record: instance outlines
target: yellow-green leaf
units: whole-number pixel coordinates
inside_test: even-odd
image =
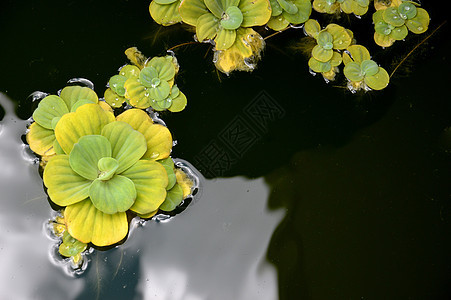
[[[106,214],[95,208],[90,199],[89,198],[85,200],[69,206],[65,209],[64,214],[69,234],[78,240],[84,243],[92,243],[97,246],[108,246],[119,242],[126,237],[128,230],[128,226],[126,214],[127,213],[123,212],[112,214]]]
[[[168,184],[168,177],[165,168],[159,163],[147,160],[141,160],[121,174],[133,181],[137,192],[137,196],[134,205],[129,209],[139,214],[146,214],[156,210],[163,202],[166,196],[166,187]]]
[[[176,1],[172,3],[168,4],[159,4],[153,0],[149,6],[149,11],[152,18],[159,24],[165,26],[169,26],[182,21],[182,19],[179,13],[178,8],[180,4],[180,1]]]
[[[66,114],[60,119],[55,129],[55,135],[58,142],[66,154],[69,154],[72,149],[74,144],[78,142],[79,138],[86,135],[98,135],[106,124],[113,122],[115,119],[113,114],[104,110],[97,104],[85,104],[77,109],[77,111]]]
[[[80,100],[88,100],[93,103],[97,103],[98,101],[98,97],[96,93],[91,89],[86,87],[76,86],[69,86],[62,89],[60,96],[65,102],[68,108],[71,109],[74,104]]]
[[[172,146],[172,136],[169,130],[165,126],[158,124],[154,124],[151,118],[144,111],[136,109],[130,109],[117,116],[117,120],[128,123],[136,130],[143,134],[147,142],[147,152],[143,155],[143,159],[157,160],[167,158],[171,152]]]
[[[54,131],[50,129],[46,129],[38,124],[39,123],[33,122],[29,128],[29,131],[26,136],[27,143],[29,144],[31,150],[39,155],[43,156],[47,155],[48,156],[55,154],[55,152],[53,149],[53,145],[55,138]]]
[[[82,177],[71,169],[68,155],[56,155],[51,158],[44,169],[43,178],[44,183],[47,188],[47,192],[51,200],[59,206],[65,206],[73,204],[86,199],[89,195],[89,186],[91,185],[91,181]]]
[[[263,26],[269,21],[272,12],[270,4],[268,0],[241,0],[238,7],[241,11],[243,15],[243,22],[241,23],[241,27]]]
[[[197,21],[199,17],[209,12],[203,0],[182,0],[179,8],[179,12],[183,22],[187,24],[192,26],[196,26],[197,25]]]

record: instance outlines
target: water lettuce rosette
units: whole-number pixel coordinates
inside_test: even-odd
[[[177,112],[181,111],[186,107],[187,101],[186,96],[182,93],[174,82],[179,68],[176,58],[170,55],[163,57],[154,57],[146,62],[143,67],[139,72],[134,72],[133,76],[125,77],[121,78],[118,83],[121,93],[123,90],[123,95],[133,107],[142,108],[146,108],[151,107],[155,110],[159,111],[168,110],[172,112]],[[113,76],[111,81],[116,76]]]
[[[95,104],[84,104],[75,111],[62,116],[55,128],[55,136],[63,153],[53,156],[45,167],[43,177],[51,201],[60,206],[65,207],[64,217],[69,235],[83,243],[92,243],[98,246],[112,245],[124,239],[128,231],[127,210],[139,214],[145,214],[156,210],[165,201],[168,178],[165,168],[154,160],[168,158],[172,145],[172,137],[167,128],[158,124],[154,124],[148,115],[143,111],[134,109],[128,110],[116,118],[112,113],[105,111]]]
[[[234,0],[230,1],[224,0],[183,0],[180,5],[179,11],[183,21],[188,24],[196,27],[196,36],[199,41],[214,40],[215,44],[215,50],[225,50],[231,47],[235,43],[236,37],[236,31],[240,28],[245,28],[265,25],[271,17],[271,7],[268,0]]]

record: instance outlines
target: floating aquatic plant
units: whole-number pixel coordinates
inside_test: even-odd
[[[426,10],[419,8],[416,2],[395,0],[391,2],[390,6],[385,6],[375,1],[376,12],[372,16],[375,31],[374,38],[377,45],[384,47],[389,47],[396,41],[405,39],[408,34],[408,31],[418,34],[424,33],[428,28],[430,18]]]
[[[317,21],[310,19],[305,23],[304,30],[307,35],[316,39],[317,43],[312,50],[312,56],[309,60],[308,64],[312,72],[321,73],[326,80],[334,80],[335,76],[338,71],[338,67],[342,61],[342,56],[339,51],[346,49],[351,43],[353,39],[353,33],[343,27],[336,24],[329,24],[325,29],[321,29],[321,27]]]
[[[267,24],[268,27],[272,29],[277,31],[282,30],[286,28],[291,24],[298,25],[305,22],[309,19],[312,9],[311,0],[270,0],[270,3],[272,11],[271,17]]]
[[[108,83],[109,87],[105,92],[105,101],[113,107],[121,107],[125,101],[132,106],[138,108],[146,108],[151,107],[157,111],[168,110],[172,112],[177,112],[181,111],[186,107],[187,101],[186,97],[174,83],[179,67],[175,57],[169,55],[164,57],[154,57],[138,63],[138,65],[125,65],[119,70],[119,74],[111,77]],[[140,55],[139,51],[133,55]],[[139,61],[131,57],[132,61]]]
[[[221,0],[183,0],[180,5],[179,11],[183,22],[196,28],[196,39],[201,42],[206,41],[213,43],[215,54],[214,59],[216,67],[221,71],[227,73],[236,70],[251,71],[255,66],[255,62],[260,58],[260,54],[265,45],[261,36],[250,27],[265,25],[269,20],[271,16],[271,6],[268,0],[235,0],[231,1]]]
[[[354,91],[362,88],[366,89],[370,88],[376,90],[380,90],[386,87],[389,82],[389,75],[385,69],[377,65],[377,63],[372,60],[369,51],[364,46],[358,45],[349,46],[343,56],[343,62],[345,65],[343,72],[346,77],[349,81],[350,89]]]

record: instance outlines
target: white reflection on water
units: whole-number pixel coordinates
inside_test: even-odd
[[[0,103],[7,113],[0,123],[0,221],[0,299],[26,300],[31,299],[96,299],[130,299],[195,300],[200,299],[276,299],[278,294],[276,269],[266,261],[266,253],[273,231],[283,217],[282,211],[270,212],[265,208],[270,192],[263,179],[248,180],[243,178],[203,180],[202,194],[182,213],[165,222],[147,221],[143,227],[134,228],[125,244],[105,252],[98,251],[84,275],[78,278],[68,276],[61,265],[53,265],[51,257],[54,242],[44,235],[43,225],[52,215],[38,170],[38,165],[27,159],[20,137],[25,133],[27,121],[20,120],[13,114],[13,103],[0,93]]]
[[[49,252],[52,242],[43,235],[43,222],[49,218],[51,210],[42,186],[42,181],[38,173],[38,166],[28,159],[24,159],[23,144],[20,139],[21,135],[25,133],[27,122],[19,119],[14,114],[14,104],[0,92],[0,103],[6,112],[4,118],[0,123],[1,130],[0,135],[0,287],[0,299],[15,299],[19,300],[38,299],[71,299],[83,288],[83,282],[62,275],[63,270],[54,266],[49,259]]]
[[[205,181],[201,197],[198,202],[191,204],[185,212],[164,223],[151,222],[144,228],[135,229],[129,239],[135,249],[141,249],[140,266],[141,279],[138,283],[138,288],[144,299],[165,299],[170,300],[187,299],[277,299],[278,292],[276,271],[266,260],[266,253],[272,233],[284,215],[281,211],[270,212],[265,208],[270,191],[263,179],[249,180],[242,178],[232,178]]]

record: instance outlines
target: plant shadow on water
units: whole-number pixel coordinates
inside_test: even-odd
[[[381,92],[354,95],[308,74],[306,57],[287,51],[288,41],[302,37],[302,30],[290,30],[269,41],[262,60],[254,73],[235,73],[228,77],[216,74],[208,44],[191,45],[174,50],[182,68],[178,81],[189,100],[187,109],[181,114],[161,114],[179,143],[172,153],[193,163],[206,178],[200,200],[191,204],[185,212],[166,222],[135,223],[129,240],[118,248],[90,254],[87,272],[78,278],[61,277],[62,269],[49,264],[48,253],[53,241],[43,239],[42,224],[50,212],[35,165],[23,159],[21,138],[27,122],[16,119],[22,126],[14,132],[7,131],[9,113],[5,114],[0,132],[2,154],[1,189],[2,207],[2,283],[2,297],[9,298],[14,290],[18,299],[26,299],[33,295],[40,299],[81,298],[192,299],[255,299],[255,292],[266,293],[267,298],[296,299],[446,299],[450,292],[446,282],[450,275],[450,191],[451,166],[448,146],[440,144],[451,121],[451,102],[441,93],[450,82],[441,65],[449,60],[449,43],[442,42],[446,34],[439,33],[407,78],[394,77],[389,87]],[[164,28],[158,41],[151,42],[157,27],[149,18],[146,6],[119,1],[117,6],[95,7],[87,13],[82,3],[34,6],[31,11],[12,3],[12,12],[3,21],[22,20],[28,27],[5,33],[6,44],[17,44],[19,36],[27,37],[32,45],[43,44],[42,48],[7,49],[11,74],[2,82],[1,90],[20,103],[17,113],[21,119],[28,119],[36,104],[26,102],[27,95],[36,90],[54,92],[75,76],[88,78],[101,88],[125,61],[122,51],[134,45],[150,55],[161,55],[163,49],[191,39],[193,34]],[[270,116],[256,123],[252,104],[262,99],[269,101]],[[396,52],[405,53],[406,45],[399,42],[385,52],[375,52],[379,63],[390,62]],[[85,28],[91,34],[84,36],[69,24],[86,13],[86,20],[97,18],[98,22]],[[277,268],[278,288],[273,286],[276,279],[270,266],[264,263],[266,257]],[[32,78],[26,88],[17,79],[24,72]],[[359,42],[368,46],[372,40],[356,33]],[[287,211],[284,219],[281,212],[268,212],[266,207]],[[119,11],[122,19],[102,17]],[[17,286],[17,281],[29,284],[29,290]],[[13,178],[7,171],[8,166],[17,171]],[[23,246],[33,243],[33,255]],[[16,142],[11,150],[6,150],[12,139]],[[58,10],[67,11],[66,22]],[[115,31],[115,40],[104,33]],[[140,29],[125,33],[125,27]],[[178,35],[171,40],[167,31]]]

